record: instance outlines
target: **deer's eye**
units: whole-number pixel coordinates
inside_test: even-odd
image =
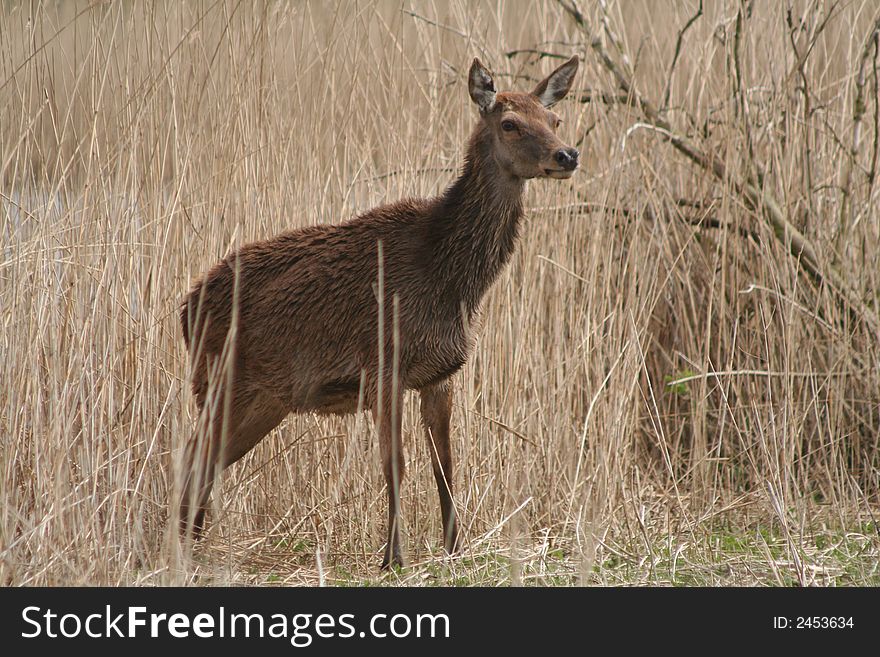
[[[516,126],[514,122],[509,120],[504,120],[506,121],[502,121],[501,126],[504,131],[512,131],[516,129]]]

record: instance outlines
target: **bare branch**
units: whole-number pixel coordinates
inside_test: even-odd
[[[847,158],[844,163],[840,181],[841,193],[841,204],[838,225],[837,252],[840,256],[845,252],[851,220],[852,171],[857,161],[861,146],[862,121],[867,109],[865,98],[866,72],[868,59],[880,32],[880,15],[875,20],[861,53],[855,85],[855,94],[853,107],[852,141]]]
[[[865,305],[857,293],[832,268],[824,272],[814,247],[787,218],[779,203],[767,188],[750,180],[739,181],[732,178],[723,162],[713,154],[702,151],[685,137],[677,134],[669,122],[662,118],[654,105],[635,90],[630,79],[616,62],[611,58],[599,39],[591,36],[591,30],[573,0],[556,0],[586,34],[592,50],[602,64],[614,77],[620,89],[632,97],[635,105],[639,107],[647,122],[658,128],[657,132],[690,160],[719,179],[730,184],[751,210],[764,216],[772,228],[777,239],[784,244],[789,252],[817,282],[826,284],[849,311],[862,320],[875,335],[880,335],[880,322],[874,310]]]
[[[868,196],[870,196],[876,176],[878,156],[878,141],[880,141],[880,87],[878,87],[878,51],[880,51],[880,38],[875,30],[873,43],[874,45],[874,55],[872,68],[873,72],[874,138],[870,169],[868,175]]]
[[[633,99],[630,95],[623,93],[614,93],[588,89],[582,92],[578,100],[582,103],[600,102],[609,105],[621,104],[628,105],[634,105]]]
[[[622,40],[612,28],[608,12],[607,0],[598,0],[600,11],[600,21],[602,25],[603,31],[610,42],[616,50],[621,60],[624,70],[631,79],[634,74],[634,66],[629,60]],[[638,58],[638,52],[636,57]]]
[[[741,48],[745,18],[742,5],[737,13],[735,24],[732,59],[733,59],[734,83],[734,97],[739,101],[735,106],[741,122],[746,142],[748,157],[746,164],[746,179],[754,177],[761,186],[763,177],[762,173],[755,157],[746,95],[744,91],[741,57]]]
[[[757,233],[721,220],[708,212],[714,208],[714,204],[686,199],[675,199],[675,205],[679,208],[686,208],[698,211],[700,214],[688,214],[678,211],[663,212],[661,216],[667,220],[678,220],[697,228],[704,228],[724,230],[735,230],[742,238],[751,240],[757,244],[761,243],[760,237]],[[581,214],[594,214],[617,215],[630,219],[639,219],[643,218],[652,221],[657,220],[657,214],[650,206],[640,210],[624,206],[610,206],[602,203],[590,202],[581,202],[559,206],[537,207],[531,208],[532,212],[566,211]]]
[[[812,150],[811,146],[812,140],[811,122],[812,118],[812,106],[809,79],[806,74],[805,67],[809,45],[803,57],[800,53],[797,42],[796,31],[802,27],[803,22],[796,28],[794,24],[791,6],[786,10],[786,20],[789,27],[789,35],[790,41],[797,65],[797,70],[801,79],[801,90],[804,100],[804,119],[803,123],[804,131],[803,168],[803,192],[807,202],[806,218],[801,228],[806,231],[808,227],[808,222],[815,212],[813,199]]]

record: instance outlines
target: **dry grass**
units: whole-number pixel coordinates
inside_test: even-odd
[[[524,88],[552,66],[526,49],[585,56],[575,95],[561,106],[564,138],[581,144],[584,166],[572,182],[535,181],[528,192],[529,216],[516,258],[487,298],[485,328],[474,357],[457,379],[454,433],[457,497],[466,537],[465,553],[455,560],[441,558],[436,494],[412,399],[404,418],[409,473],[404,486],[405,541],[412,567],[380,581],[410,584],[878,584],[880,463],[880,337],[870,323],[880,300],[876,50],[864,43],[876,19],[874,2],[797,3],[790,28],[782,3],[758,2],[738,18],[739,3],[711,3],[683,36],[664,115],[674,128],[722,160],[731,176],[721,182],[676,153],[633,106],[597,100],[617,85],[589,47],[588,37],[557,3],[415,2],[340,4],[199,3],[3,5],[0,17],[0,355],[0,580],[3,585],[375,582],[386,509],[375,436],[368,418],[291,417],[227,475],[209,536],[193,553],[180,549],[167,524],[167,502],[175,486],[174,463],[195,422],[176,310],[192,279],[237,244],[297,226],[338,221],[388,199],[437,193],[452,179],[475,116],[463,80],[475,54],[497,71],[500,85]],[[680,30],[696,9],[694,1],[661,10],[652,3],[610,2],[582,9],[615,60],[631,66],[638,91],[661,107]],[[813,246],[823,269],[844,281],[864,307],[854,309],[801,268],[763,215],[748,208],[732,180],[756,176]],[[864,114],[857,118],[859,84],[864,92]]]

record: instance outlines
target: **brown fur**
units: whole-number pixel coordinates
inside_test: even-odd
[[[476,60],[472,69],[471,96],[479,95],[483,117],[470,139],[462,174],[442,195],[431,199],[409,199],[372,209],[346,223],[300,229],[242,247],[212,268],[192,289],[181,308],[181,325],[193,362],[193,390],[206,428],[187,446],[180,517],[182,530],[200,533],[215,473],[243,456],[290,412],[352,413],[361,402],[374,413],[389,496],[388,538],[383,566],[402,563],[397,518],[400,485],[404,472],[399,430],[403,390],[412,389],[421,393],[421,411],[440,497],[445,547],[452,552],[458,545],[457,523],[452,498],[453,467],[448,435],[453,393],[450,377],[462,367],[473,349],[482,299],[513,252],[523,211],[521,197],[527,177],[567,177],[577,165],[577,154],[554,135],[558,119],[530,93],[496,93],[490,76]],[[578,62],[575,57],[553,73],[554,102],[568,91]],[[379,368],[379,244],[382,250],[383,368]],[[399,330],[395,360],[394,326]],[[474,71],[486,74],[474,83]]]

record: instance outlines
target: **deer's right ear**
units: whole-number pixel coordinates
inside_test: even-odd
[[[479,108],[481,115],[485,115],[492,111],[495,105],[496,91],[492,77],[488,70],[483,66],[479,59],[475,58],[469,72],[469,93],[472,100]]]

